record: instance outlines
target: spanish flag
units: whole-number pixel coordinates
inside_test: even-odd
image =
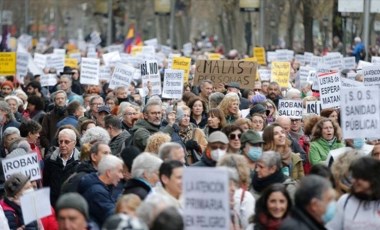
[[[127,53],[130,53],[133,43],[135,35],[135,29],[133,24],[132,23],[129,27],[128,32],[125,38],[124,43],[124,47],[126,48],[124,48]]]

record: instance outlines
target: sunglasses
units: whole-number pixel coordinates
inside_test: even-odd
[[[230,140],[240,139],[242,134],[230,134],[229,137]]]
[[[59,144],[63,144],[64,143],[66,145],[71,144],[69,143],[73,142],[73,140],[59,140]]]

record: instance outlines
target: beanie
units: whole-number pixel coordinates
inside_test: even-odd
[[[3,86],[9,86],[13,91],[14,87],[14,86],[12,82],[10,81],[6,81],[2,83],[1,88],[5,87]]]
[[[76,193],[66,193],[59,198],[56,204],[56,212],[58,216],[59,211],[63,209],[74,209],[78,211],[83,214],[83,215],[88,221],[89,219],[88,205],[87,202],[80,194]]]
[[[4,189],[7,196],[8,197],[14,197],[22,190],[25,185],[30,179],[30,178],[25,175],[21,173],[14,173],[16,174],[12,174],[5,182],[4,185]]]
[[[266,99],[265,95],[258,93],[259,94],[255,94],[252,99],[252,103],[253,105],[261,103],[266,101]]]

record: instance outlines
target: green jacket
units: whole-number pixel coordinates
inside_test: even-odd
[[[336,149],[346,146],[343,143],[335,141],[330,145],[325,139],[321,138],[311,142],[310,145],[309,159],[311,164],[313,165],[317,164],[322,163],[327,160],[327,157],[330,151]]]
[[[133,145],[137,147],[142,151],[144,151],[147,144],[148,137],[161,130],[159,130],[160,126],[155,126],[150,123],[144,119],[141,119],[136,122],[134,126],[132,127],[131,132],[133,135]]]

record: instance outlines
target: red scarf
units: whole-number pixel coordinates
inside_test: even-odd
[[[263,213],[259,215],[259,223],[267,230],[277,230],[279,229],[282,222],[282,219],[274,219],[269,217]]]

